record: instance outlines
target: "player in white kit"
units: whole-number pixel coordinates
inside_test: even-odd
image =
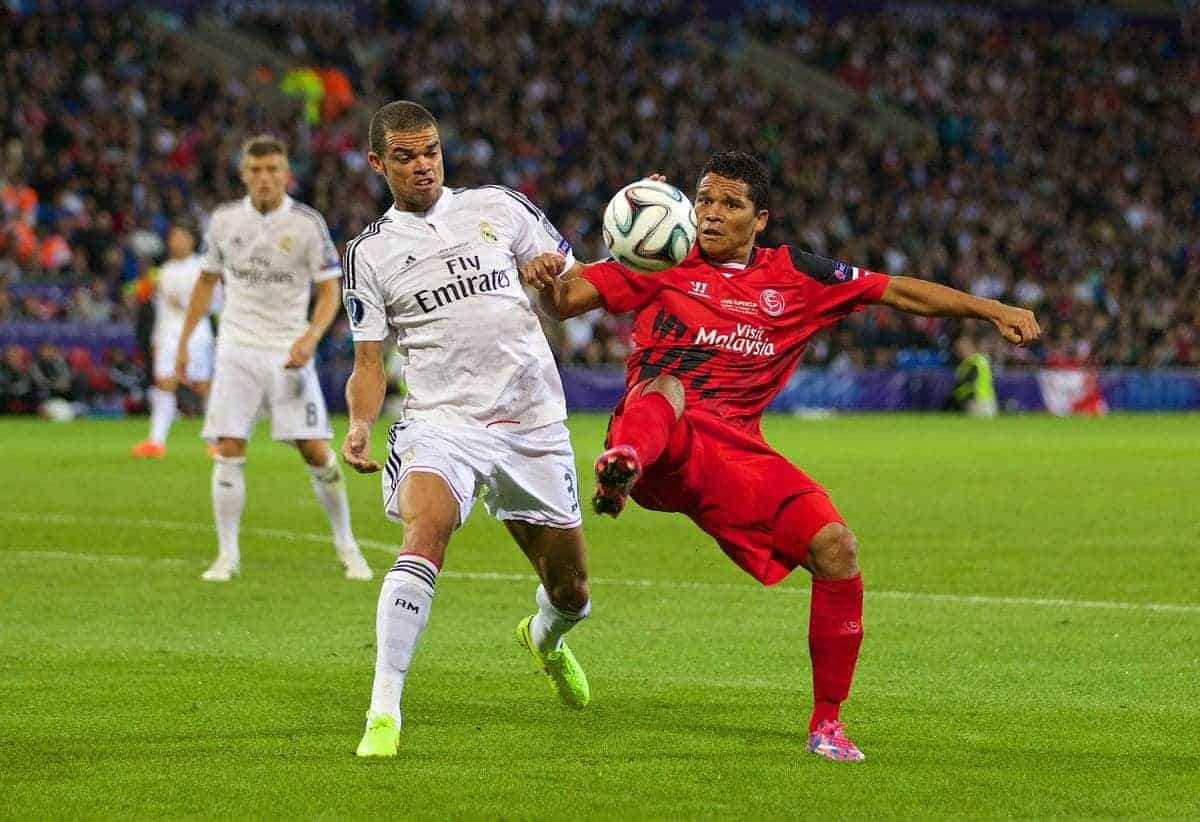
[[[210,221],[201,273],[190,300],[176,360],[176,376],[185,380],[189,362],[186,342],[204,314],[218,280],[224,281],[224,298],[214,375],[202,436],[218,440],[212,480],[212,497],[218,536],[218,557],[202,578],[208,581],[229,581],[240,570],[239,525],[245,497],[244,470],[246,444],[261,413],[270,413],[272,439],[295,444],[307,465],[315,493],[330,522],[337,554],[349,579],[371,579],[371,573],[353,537],[342,472],[329,445],[332,434],[312,355],[338,310],[339,261],[323,217],[312,208],[294,201],[284,192],[290,175],[285,146],[272,137],[256,137],[247,142],[241,154],[241,176],[249,195],[216,208]],[[310,321],[307,313],[313,289],[317,296]]]
[[[196,230],[189,224],[181,222],[172,225],[167,234],[168,259],[160,266],[154,304],[155,316],[152,336],[154,385],[149,392],[150,416],[149,438],[131,448],[131,455],[141,458],[160,458],[166,455],[166,440],[177,409],[175,364],[178,345],[190,296],[201,271],[201,257],[195,253],[197,242]],[[200,322],[189,339],[188,382],[201,397],[206,396],[212,376],[214,349],[214,336],[209,322]]]
[[[478,493],[488,511],[504,523],[539,575],[535,613],[518,624],[517,635],[567,707],[583,708],[590,699],[587,678],[561,637],[589,614],[590,604],[574,459],[566,427],[563,389],[548,345],[517,268],[540,253],[555,251],[572,260],[571,249],[550,223],[524,196],[499,186],[449,191],[443,187],[444,172],[436,120],[416,103],[397,101],[381,107],[371,119],[369,163],[388,183],[395,205],[345,247],[343,296],[355,343],[355,367],[346,388],[351,425],[342,447],[344,460],[362,474],[382,470],[384,509],[388,517],[403,524],[403,542],[398,559],[384,579],[377,609],[377,660],[367,727],[356,753],[361,757],[397,755],[402,689],[416,643],[428,619],[436,582],[451,535],[465,521]],[[392,333],[406,362],[407,395],[403,417],[389,428],[387,456],[382,465],[370,457],[370,431],[379,414],[385,393],[383,343]]]

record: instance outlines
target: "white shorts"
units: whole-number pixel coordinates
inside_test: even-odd
[[[194,382],[208,382],[212,380],[215,343],[212,334],[202,334],[197,331],[189,338],[187,377]],[[179,339],[175,337],[162,342],[154,341],[153,346],[153,376],[155,380],[171,379],[175,377],[175,362]]]
[[[215,372],[201,436],[207,439],[224,437],[249,439],[260,416],[269,413],[271,420],[271,435],[274,440],[331,440],[333,435],[314,364],[311,360],[301,369],[284,369],[289,352],[226,344],[218,345]]]
[[[401,521],[397,498],[400,484],[411,472],[435,473],[447,482],[460,507],[459,526],[466,521],[477,495],[481,495],[486,509],[493,517],[567,529],[582,525],[574,456],[566,426],[560,422],[525,431],[507,432],[502,430],[426,423],[418,420],[397,422],[390,427],[388,435],[389,450],[382,481],[385,512],[390,519]]]

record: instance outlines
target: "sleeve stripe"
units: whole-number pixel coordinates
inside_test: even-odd
[[[390,218],[383,216],[370,225],[347,245],[343,262],[343,288],[348,289],[354,289],[356,285],[356,273],[355,266],[358,247],[362,240],[380,233],[384,224],[391,222]]]
[[[326,222],[322,215],[315,209],[302,203],[294,202],[294,206],[298,212],[307,217],[316,224],[320,234],[326,243],[336,248],[334,244]]]
[[[516,191],[505,186],[497,185],[485,185],[483,188],[499,190],[518,202],[538,220],[544,219],[545,214],[524,195]]]

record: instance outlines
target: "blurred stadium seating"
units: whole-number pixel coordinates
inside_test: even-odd
[[[909,273],[1036,308],[1050,333],[1044,346],[1024,352],[959,323],[867,311],[815,341],[805,360],[814,366],[927,368],[944,364],[957,334],[976,333],[997,366],[1054,365],[1200,367],[1200,27],[1195,3],[1163,15],[947,6],[869,3],[471,2],[434,0],[348,4],[294,3],[9,4],[0,14],[0,346],[18,346],[30,363],[42,342],[85,350],[94,364],[120,350],[141,364],[137,331],[167,225],[181,215],[203,221],[217,202],[237,196],[236,149],[247,134],[272,130],[293,146],[294,194],[322,211],[342,244],[386,206],[385,188],[365,165],[365,120],[375,103],[398,96],[421,100],[442,119],[448,180],[457,186],[501,181],[541,204],[585,260],[602,256],[597,221],[608,196],[632,177],[659,170],[689,189],[705,156],[718,148],[748,147],[769,162],[775,187],[767,244],[790,243],[891,273]],[[628,349],[629,323],[595,315],[548,328],[563,363],[589,367],[620,362]],[[350,350],[340,321],[321,351],[333,368]],[[223,37],[240,48],[213,57]]]

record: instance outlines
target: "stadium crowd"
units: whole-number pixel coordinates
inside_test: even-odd
[[[705,38],[706,20],[659,25],[657,15],[699,15],[690,4],[666,2],[608,4],[438,1],[361,5],[358,12],[288,13],[283,4],[231,6],[228,22],[265,38],[299,62],[342,71],[364,103],[400,95],[422,101],[442,118],[448,181],[456,186],[500,182],[525,192],[545,209],[585,260],[602,257],[598,218],[610,194],[638,174],[659,170],[688,189],[704,157],[718,148],[748,147],[769,161],[775,187],[766,244],[788,242],[891,273],[910,273],[1037,308],[1053,331],[1046,346],[1027,352],[997,345],[989,349],[995,361],[1157,366],[1200,365],[1200,158],[1200,56],[1196,42],[1164,30],[1130,27],[1105,33],[1039,23],[1000,23],[985,14],[951,17],[853,16],[796,20],[759,12],[744,20],[744,28],[928,124],[930,138],[913,146],[875,140],[859,124],[795,106],[726,62]],[[236,154],[244,136],[270,130],[291,145],[295,195],[323,212],[338,243],[351,238],[387,204],[382,183],[365,165],[362,107],[320,122],[264,105],[259,75],[228,80],[202,74],[180,59],[179,37],[132,7],[115,13],[84,9],[0,14],[0,326],[19,320],[134,323],[149,293],[167,225],[181,217],[202,222],[216,204],[239,194]],[[807,363],[885,365],[943,361],[959,325],[867,311],[814,343]],[[591,315],[551,330],[563,361],[594,365],[622,360],[629,346],[625,319]],[[341,323],[329,351],[346,350]],[[91,351],[100,364],[113,355]]]

